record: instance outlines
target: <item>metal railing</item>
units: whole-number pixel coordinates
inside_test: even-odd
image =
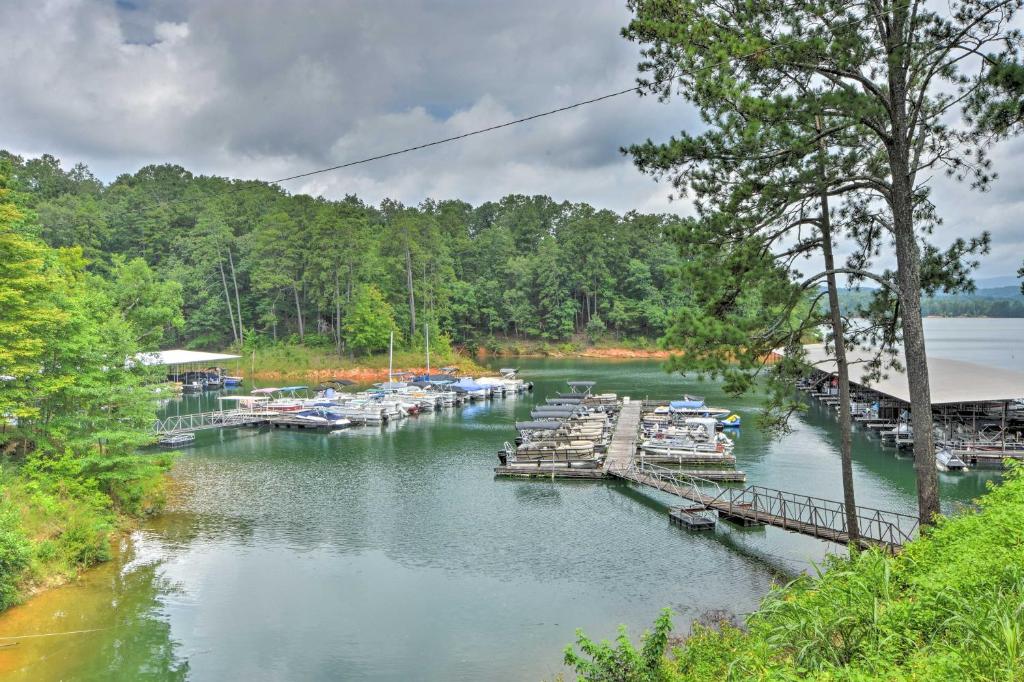
[[[846,542],[849,536],[844,503],[755,485],[740,489],[720,486],[715,482],[664,467],[633,459],[625,471],[629,479],[631,472],[646,477],[648,481],[638,480],[649,485],[651,478],[657,482],[656,488],[730,515],[784,528],[817,537]],[[856,506],[859,543],[881,545],[891,549],[897,548],[913,539],[918,529],[918,519],[914,516],[867,507]]]
[[[152,431],[156,435],[168,435],[178,433],[186,433],[209,429],[244,425],[264,421],[275,413],[267,411],[244,409],[224,410],[183,415],[177,415],[155,420]]]

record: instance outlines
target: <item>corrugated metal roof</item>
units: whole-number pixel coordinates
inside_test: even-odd
[[[166,365],[199,364],[239,358],[239,355],[213,353],[176,349],[147,353],[140,353],[135,356],[142,364],[147,366]]]
[[[944,404],[1009,401],[1024,397],[1024,373],[959,360],[930,356],[928,360],[930,389],[932,404]],[[851,381],[905,402],[910,402],[909,385],[905,372],[890,369],[885,372],[885,378],[871,383],[865,377],[866,363],[874,357],[874,352],[858,349],[848,350]],[[805,346],[809,360],[817,369],[833,374],[837,371],[834,358],[825,348],[824,343]],[[904,359],[901,351],[898,357],[902,363]]]

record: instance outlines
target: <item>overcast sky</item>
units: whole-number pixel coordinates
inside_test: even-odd
[[[629,87],[635,78],[638,49],[618,35],[629,17],[624,0],[593,0],[285,2],[258,0],[181,0],[167,1],[5,0],[0,3],[0,146],[23,155],[55,154],[68,165],[83,160],[105,181],[149,163],[175,162],[197,173],[271,179],[357,159],[490,125]],[[694,128],[697,115],[684,105],[627,95],[562,114],[445,146],[286,184],[287,190],[339,197],[351,192],[374,204],[388,196],[414,205],[426,198],[460,198],[475,204],[510,193],[540,193],[617,210],[687,212],[686,202],[669,202],[670,188],[640,174],[618,150],[623,145]],[[978,273],[981,278],[1014,274],[1024,254],[1024,175],[1016,172],[1024,144],[1018,141],[997,151],[996,165],[1001,177],[991,194],[981,195],[936,178],[936,200],[946,221],[937,241],[986,229],[994,234],[994,249]]]

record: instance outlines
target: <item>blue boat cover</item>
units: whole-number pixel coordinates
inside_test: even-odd
[[[679,401],[670,401],[670,408],[675,409],[698,409],[706,406],[703,400],[698,401],[694,400],[681,400]]]

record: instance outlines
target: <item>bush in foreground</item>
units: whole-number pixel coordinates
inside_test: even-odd
[[[1003,481],[978,500],[978,508],[941,520],[928,535],[909,544],[895,558],[876,550],[860,552],[847,559],[832,556],[814,576],[803,576],[771,592],[742,629],[726,624],[714,628],[696,624],[684,644],[669,651],[668,636],[672,624],[666,611],[637,651],[623,632],[615,644],[593,642],[580,632],[576,648],[568,647],[565,661],[586,681],[715,680],[954,680],[1024,680],[1024,467],[1011,465]]]

